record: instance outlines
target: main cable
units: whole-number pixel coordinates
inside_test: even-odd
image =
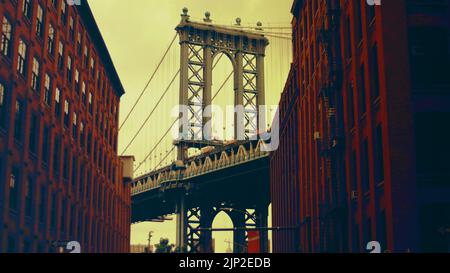
[[[135,102],[130,111],[129,111],[121,125],[120,124],[119,131],[120,131],[125,124],[129,118],[145,92],[150,84],[154,78],[159,69],[160,68],[168,53],[172,47],[178,35],[177,33],[172,40],[169,46],[166,50],[157,66],[146,85]]]

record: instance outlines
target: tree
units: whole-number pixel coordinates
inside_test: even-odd
[[[169,244],[169,239],[165,238],[160,238],[160,240],[159,244],[156,244],[155,247],[155,253],[172,253],[174,248],[175,248],[174,244]]]

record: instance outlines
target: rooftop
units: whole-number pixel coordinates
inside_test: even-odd
[[[75,6],[78,12],[91,39],[101,59],[113,87],[119,97],[125,93],[124,89],[117,72],[110,55],[108,49],[106,45],[99,29],[87,0],[81,0],[81,4]]]

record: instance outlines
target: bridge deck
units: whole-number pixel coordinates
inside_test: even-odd
[[[190,205],[194,206],[207,203],[213,205],[219,205],[223,203],[238,205],[249,208],[254,206],[258,203],[269,201],[269,153],[261,151],[261,141],[253,148],[254,143],[248,142],[216,150],[215,152],[198,156],[189,160],[184,169],[177,170],[167,167],[139,178],[132,183],[132,221],[137,222],[149,220],[175,212],[176,199],[180,192],[184,192]]]

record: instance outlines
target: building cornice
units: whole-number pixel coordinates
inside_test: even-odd
[[[116,93],[120,97],[125,93],[124,89],[113,62],[110,54],[93,15],[87,0],[81,0],[81,4],[75,6],[82,20],[87,32],[97,51],[103,64]]]

